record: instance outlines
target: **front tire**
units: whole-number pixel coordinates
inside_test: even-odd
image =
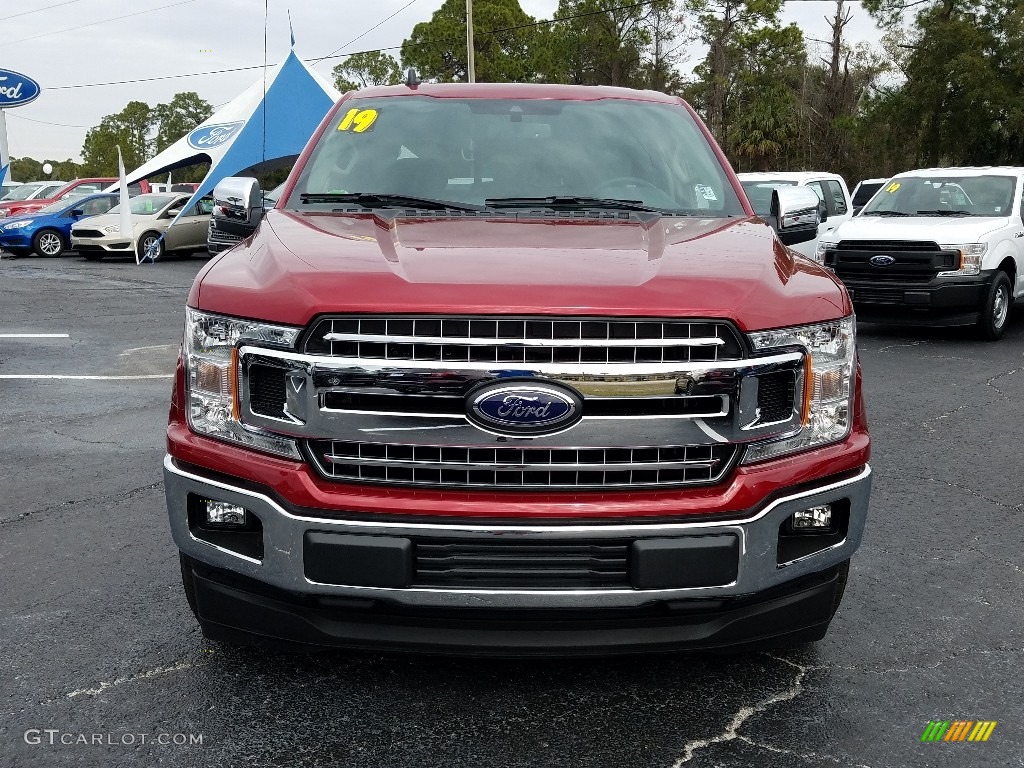
[[[155,263],[161,260],[165,254],[164,242],[160,238],[159,233],[150,231],[143,234],[140,238],[137,245],[137,254],[140,260],[146,259]],[[154,249],[152,255],[146,256],[152,247]]]
[[[978,333],[983,339],[991,341],[999,340],[1004,334],[1012,302],[1012,286],[1008,275],[1002,271],[997,271],[986,298],[982,306],[977,328]]]
[[[43,229],[34,236],[33,241],[32,250],[36,255],[44,257],[60,257],[66,249],[66,245],[63,236],[55,230],[51,229]]]

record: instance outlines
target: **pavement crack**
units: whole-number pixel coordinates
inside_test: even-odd
[[[83,695],[93,696],[100,694],[109,689],[123,684],[141,681],[183,670],[205,666],[205,663],[198,663],[185,660],[166,667],[159,667],[141,672],[135,675],[118,678],[112,681],[99,683],[97,687],[75,690],[66,694],[66,698],[70,699]]]
[[[921,423],[921,426],[928,430],[931,434],[937,431],[934,427],[930,426],[939,421],[947,419],[959,412],[969,407],[972,404],[965,403],[950,411],[945,412],[932,419],[929,419]]]
[[[939,484],[959,490],[978,499],[1002,508],[1015,512],[1019,512],[1024,510],[1024,503],[1016,504],[1010,504],[991,498],[976,490],[965,485],[948,480],[931,477],[917,477],[916,479]]]
[[[118,503],[132,498],[140,494],[162,487],[163,481],[153,483],[124,491],[117,494],[109,494],[81,499],[70,500],[39,509],[20,513],[17,516],[5,519],[0,519],[0,526],[8,525],[26,520],[46,513],[91,503],[104,502]]]
[[[769,658],[793,667],[797,672],[793,682],[789,688],[749,706],[742,706],[736,713],[723,732],[710,738],[693,740],[684,745],[682,756],[673,763],[672,768],[678,768],[691,760],[696,752],[710,746],[742,738],[738,730],[751,718],[778,704],[793,700],[804,691],[803,681],[807,675],[820,667],[805,666],[789,660],[769,654],[763,654]]]
[[[913,347],[925,344],[929,344],[931,340],[921,340],[913,342],[907,343],[893,344],[882,347],[877,350],[879,353],[886,352],[892,349]]]
[[[795,757],[813,765],[819,765],[823,760],[850,768],[872,768],[860,763],[851,763],[846,760],[829,755],[813,752],[798,752],[794,750],[779,747],[755,740],[749,737],[740,735],[736,738],[756,748],[777,754],[782,754]]]
[[[114,441],[90,440],[73,435],[64,433],[56,430],[51,430],[52,434],[75,442],[90,445],[106,445],[121,448],[126,448],[122,444]]]
[[[1002,377],[1014,375],[1024,369],[1019,367],[1009,371],[995,375],[986,381],[986,386],[990,387],[995,390],[999,397],[1005,400],[1010,400],[1011,398],[1007,395],[998,387],[993,383]]]

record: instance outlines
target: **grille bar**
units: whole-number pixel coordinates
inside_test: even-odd
[[[735,445],[699,445],[643,448],[507,448],[459,447],[311,440],[307,444],[314,464],[325,477],[334,480],[453,487],[495,487],[547,489],[591,487],[641,487],[707,484],[718,481],[730,467],[738,451]]]
[[[544,339],[523,337],[497,340],[504,345],[545,346],[565,347],[584,346],[630,346],[645,347],[676,346],[693,347],[722,346],[727,342],[719,337],[708,337],[681,339],[648,338],[604,339]],[[452,343],[453,339],[440,336],[431,337],[417,336],[387,336],[387,342],[394,344],[408,344],[412,343],[431,344],[439,344]],[[332,333],[324,334],[324,340],[331,342],[381,342],[380,335]],[[492,338],[460,338],[453,340],[463,346],[493,346],[496,340]]]
[[[629,541],[615,540],[580,542],[495,543],[432,539],[415,543],[415,584],[424,586],[457,584],[463,586],[490,587],[629,587],[628,555],[630,546]]]
[[[726,322],[708,320],[499,318],[495,317],[401,317],[357,316],[324,318],[315,325],[306,340],[305,352],[345,358],[475,363],[642,363],[707,362],[741,359],[743,349],[736,331]]]

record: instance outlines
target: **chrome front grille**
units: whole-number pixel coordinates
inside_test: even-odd
[[[714,320],[600,319],[405,316],[401,317],[352,316],[323,318],[315,324],[305,341],[305,353],[332,357],[389,361],[431,361],[452,363],[541,364],[620,364],[709,362],[741,359],[743,351],[738,335],[729,323]]]
[[[313,464],[323,476],[331,480],[409,485],[550,490],[556,489],[657,487],[710,484],[719,481],[732,466],[738,449],[735,445],[719,444],[658,447],[556,448],[526,447],[475,447],[319,440],[308,440],[307,447]]]

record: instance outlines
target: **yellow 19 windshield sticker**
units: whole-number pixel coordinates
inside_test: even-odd
[[[350,131],[354,133],[362,133],[368,131],[374,124],[378,116],[378,111],[375,109],[368,109],[352,108],[346,114],[337,128],[338,131]]]
[[[889,193],[895,193],[901,186],[901,184],[897,182],[893,182],[885,189]]]

